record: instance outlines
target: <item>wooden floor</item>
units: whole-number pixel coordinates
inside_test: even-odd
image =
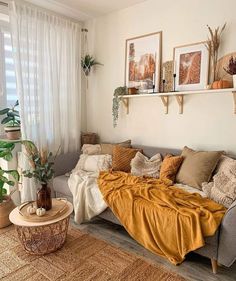
[[[145,259],[154,263],[160,264],[164,267],[183,276],[188,280],[216,281],[236,281],[236,262],[232,267],[228,268],[223,267],[219,267],[217,274],[213,274],[211,270],[211,264],[209,259],[203,257],[196,254],[192,254],[187,256],[186,260],[179,266],[175,266],[171,264],[165,259],[153,254],[144,248],[140,245],[128,235],[124,228],[120,226],[106,221],[101,219],[97,219],[92,222],[80,225],[76,225],[76,224],[72,222],[77,228],[85,232],[90,233],[96,237],[103,240],[110,242],[112,244],[122,248],[127,251],[131,252],[143,257]]]

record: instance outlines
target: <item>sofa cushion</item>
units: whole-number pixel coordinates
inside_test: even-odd
[[[58,193],[62,194],[67,197],[72,197],[72,194],[70,190],[68,185],[68,181],[69,177],[65,175],[60,175],[62,176],[58,176],[53,179],[53,187],[54,191],[58,194]]]
[[[95,172],[99,171],[108,170],[111,168],[112,162],[112,156],[110,155],[92,155],[82,154],[76,166],[73,170],[72,172],[77,172],[75,171],[81,170],[91,172]]]
[[[179,168],[184,159],[182,156],[178,156],[166,155],[162,163],[160,171],[160,179],[167,179],[172,181],[173,183],[175,180],[175,178]]]
[[[137,152],[135,156],[131,161],[131,172],[133,175],[140,176],[147,176],[152,177],[159,178],[160,172],[160,167],[162,162],[162,158],[160,154],[158,153],[156,154],[152,157],[150,159],[144,155],[140,152]]]
[[[140,151],[141,150],[130,148],[122,147],[118,145],[113,148],[112,170],[117,171],[130,172],[131,170],[131,165],[130,167],[131,161],[135,156],[138,151]]]
[[[202,186],[203,191],[207,194],[208,197],[217,202],[224,205],[226,208],[230,207],[230,206],[236,198],[236,160],[226,156],[222,156],[219,164],[218,165],[218,172],[214,175],[213,180],[212,182],[208,183],[203,183]]]
[[[92,144],[84,144],[82,148],[82,153],[85,154],[92,155],[107,154],[112,155],[114,146],[117,145],[125,147],[131,147],[131,140],[128,140],[123,142],[112,144],[114,143],[110,143]]]
[[[180,168],[176,177],[176,181],[179,183],[186,184],[193,187],[200,189],[203,182],[209,182],[212,176],[212,174],[220,158],[223,153],[222,151],[195,151],[185,146],[181,154],[184,158],[183,162]]]

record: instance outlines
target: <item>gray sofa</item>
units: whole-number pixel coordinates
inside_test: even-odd
[[[232,265],[236,258],[236,200],[230,207],[227,211],[219,228],[215,235],[211,237],[206,238],[206,242],[205,246],[195,251],[200,254],[211,259],[212,267],[214,273],[216,273],[218,263],[228,267]],[[63,155],[58,156],[55,163],[55,177],[53,183],[53,188],[57,197],[65,197],[72,202],[73,198],[67,184],[68,178],[69,177],[64,174],[70,171],[74,168],[79,158],[80,152],[76,153],[70,153]],[[142,148],[145,155],[150,157],[158,152],[164,155],[167,153],[176,154],[180,154],[181,151],[173,149],[168,149],[151,147],[147,147],[138,145],[134,145],[133,147]],[[116,218],[108,207],[99,217],[117,224],[120,224],[119,220]]]

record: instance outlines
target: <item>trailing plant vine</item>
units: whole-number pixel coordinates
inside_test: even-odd
[[[119,87],[115,89],[113,96],[114,96],[113,99],[112,111],[113,119],[113,127],[115,128],[117,126],[117,122],[119,117],[119,109],[121,98],[121,96],[128,94],[128,90],[126,86],[122,87]]]

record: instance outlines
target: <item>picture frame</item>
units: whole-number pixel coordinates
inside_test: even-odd
[[[162,46],[162,31],[157,32],[148,34],[127,39],[125,49],[125,85],[129,88],[134,88],[138,89],[138,92],[146,93],[159,92],[160,90],[161,64]]]
[[[205,41],[181,46],[179,46],[174,48],[173,54],[174,68],[173,72],[175,75],[175,89],[173,90],[179,91],[202,90],[206,88],[208,84],[209,74],[209,65],[210,55],[206,45]]]

